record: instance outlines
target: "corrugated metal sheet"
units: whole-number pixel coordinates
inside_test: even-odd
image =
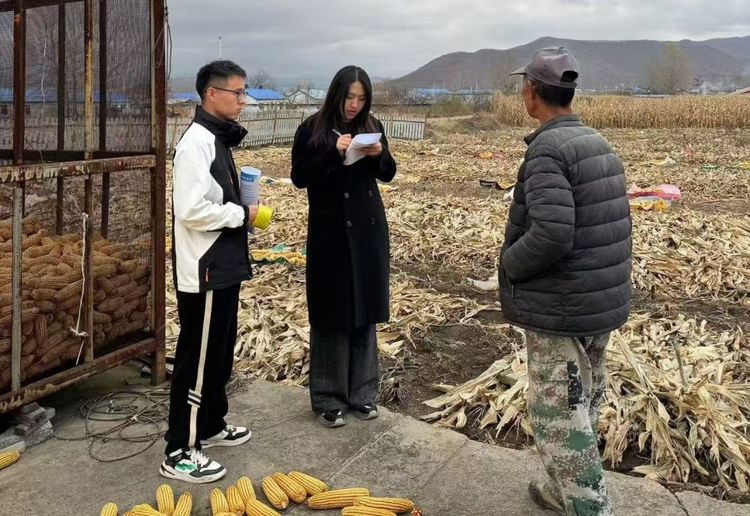
[[[277,91],[271,89],[259,88],[248,88],[247,91],[248,96],[257,101],[285,101],[286,97],[281,93]]]

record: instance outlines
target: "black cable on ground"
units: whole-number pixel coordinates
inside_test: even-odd
[[[95,460],[106,463],[124,460],[135,457],[146,451],[163,438],[166,433],[169,411],[169,385],[160,387],[138,390],[127,390],[117,391],[85,401],[78,409],[78,415],[84,421],[84,434],[76,437],[64,437],[55,432],[54,438],[64,441],[88,441],[88,453]],[[103,455],[101,449],[115,442],[137,445],[142,444],[135,452],[112,457]],[[241,378],[233,377],[227,386],[227,396],[231,395],[246,382]],[[110,423],[106,429],[97,430],[94,423]]]

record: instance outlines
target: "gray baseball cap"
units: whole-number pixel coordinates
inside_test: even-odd
[[[534,55],[530,63],[524,67],[508,75],[526,75],[536,80],[549,85],[565,88],[575,89],[577,85],[575,81],[578,77],[578,68],[577,61],[569,51],[563,47],[552,47],[538,50]]]

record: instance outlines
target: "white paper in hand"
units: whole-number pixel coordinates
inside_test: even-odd
[[[353,138],[352,142],[348,148],[345,155],[344,165],[350,165],[365,157],[362,149],[376,144],[380,142],[383,133],[362,133],[364,134],[359,134]]]

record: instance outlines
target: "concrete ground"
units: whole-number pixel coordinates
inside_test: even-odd
[[[169,481],[177,495],[190,489],[194,500],[194,516],[209,515],[209,491],[216,486],[225,488],[246,474],[260,493],[260,478],[278,471],[300,470],[325,480],[331,488],[368,487],[374,496],[399,496],[413,499],[426,516],[467,516],[536,515],[553,514],[536,508],[525,491],[530,480],[543,478],[545,472],[533,451],[518,451],[475,442],[456,432],[435,428],[411,418],[381,409],[381,418],[365,423],[350,417],[348,426],[332,430],[321,428],[310,411],[307,390],[259,381],[241,388],[231,397],[229,421],[251,426],[254,434],[250,444],[237,448],[213,448],[208,454],[228,467],[228,476],[214,484],[198,486]],[[0,473],[0,514],[96,516],[104,504],[111,501],[120,506],[120,515],[137,503],[155,504],[155,489],[166,480],[157,474],[164,447],[161,441],[137,457],[113,463],[101,463],[89,457],[86,441],[64,441],[55,439],[25,451],[20,462]],[[750,515],[750,507],[720,502],[695,493],[673,494],[657,483],[610,472],[607,477],[616,515],[668,516]],[[124,387],[126,379],[132,384],[135,369],[122,367],[50,397],[42,403],[57,408],[56,429],[57,435],[72,435],[83,431],[82,419],[73,416],[82,401]],[[293,504],[284,514],[336,514],[340,511],[314,511]]]

